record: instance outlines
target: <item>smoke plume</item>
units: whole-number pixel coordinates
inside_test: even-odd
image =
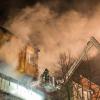
[[[99,29],[100,17],[100,6],[98,2],[95,2],[88,0],[84,0],[84,2],[79,0],[79,3],[77,3],[73,0],[54,0],[49,1],[51,0],[44,1],[46,0],[41,0],[33,6],[28,6],[20,10],[20,12],[17,12],[14,16],[9,18],[5,25],[11,32],[15,33],[15,35],[19,38],[16,40],[12,40],[10,44],[4,47],[6,50],[4,51],[9,51],[9,54],[12,54],[11,61],[15,60],[16,62],[16,56],[18,52],[29,40],[30,41],[35,45],[40,48],[39,61],[40,70],[43,70],[47,67],[50,71],[58,69],[53,65],[57,62],[57,59],[60,53],[62,52],[66,52],[69,50],[70,50],[72,57],[78,57],[87,42],[91,36],[93,36],[98,40],[100,41],[100,33]],[[96,55],[96,53],[94,53],[90,55],[92,57]],[[94,2],[96,5],[97,6],[94,6]],[[6,57],[9,59],[9,56]],[[16,52],[17,52],[17,53],[13,53]]]

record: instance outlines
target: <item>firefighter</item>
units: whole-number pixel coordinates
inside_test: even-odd
[[[41,76],[43,84],[44,83],[49,83],[50,77],[49,72],[50,71],[46,68]]]

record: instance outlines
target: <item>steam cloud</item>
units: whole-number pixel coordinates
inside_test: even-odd
[[[49,1],[45,3],[46,2],[38,3],[32,7],[27,7],[23,9],[18,13],[17,13],[15,17],[9,19],[9,20],[6,24],[6,25],[19,39],[15,41],[16,40],[12,40],[10,45],[9,43],[9,47],[10,46],[7,51],[9,50],[9,53],[11,53],[11,47],[12,49],[12,57],[10,57],[12,62],[14,60],[13,57],[16,58],[15,56],[24,45],[29,41],[30,41],[34,44],[32,45],[37,45],[40,49],[39,62],[40,70],[44,70],[44,68],[49,67],[47,68],[51,71],[53,70],[51,69],[56,70],[56,67],[53,65],[56,63],[59,53],[63,52],[67,52],[69,49],[73,57],[78,57],[87,42],[91,36],[97,37],[95,38],[100,41],[100,33],[99,29],[100,17],[100,10],[99,3],[97,6],[93,7],[93,4],[90,3],[89,0],[87,1],[92,5],[88,10],[87,5],[85,10],[83,10],[78,10],[81,6],[76,7],[75,1],[70,7],[66,6],[71,9],[67,9],[65,5],[64,5],[63,9],[58,9],[57,7],[62,7],[65,1],[63,1],[63,4],[61,4],[61,1],[59,0],[55,0],[56,4],[55,6],[50,2]],[[96,52],[91,55],[91,57],[96,56]],[[83,7],[87,4],[85,4],[82,3]],[[7,56],[7,59],[9,59],[9,56]],[[91,7],[93,11],[89,11],[91,10]],[[83,11],[83,15],[82,12],[82,11]],[[15,51],[16,53],[13,52]],[[75,6],[75,10],[74,8]]]

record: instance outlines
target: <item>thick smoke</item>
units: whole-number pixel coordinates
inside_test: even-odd
[[[18,55],[21,50],[22,50],[25,45],[27,41],[23,43],[23,41],[21,37],[19,38],[13,37],[10,42],[6,43],[4,43],[6,44],[2,46],[0,50],[0,60],[6,63],[12,67],[10,68],[14,68],[15,69],[18,64],[17,60],[18,62]]]
[[[32,45],[37,45],[40,49],[39,62],[40,70],[44,70],[46,67],[52,71],[53,70],[51,69],[56,70],[56,67],[54,65],[57,61],[57,59],[59,55],[59,53],[64,52],[68,52],[66,51],[70,50],[72,57],[78,57],[87,42],[91,36],[93,36],[97,38],[97,40],[100,40],[99,25],[100,21],[99,16],[100,18],[100,10],[99,5],[94,7],[94,6],[91,2],[90,5],[88,5],[86,4],[86,0],[82,3],[82,5],[80,1],[80,6],[77,7],[77,5],[74,1],[72,4],[72,6],[70,5],[70,7],[66,6],[69,8],[68,10],[64,4],[64,8],[63,9],[63,5],[65,1],[67,4],[71,3],[70,1],[69,3],[64,0],[62,2],[59,0],[55,0],[56,4],[55,7],[53,3],[49,1],[47,2],[42,1],[34,6],[32,7],[26,7],[23,9],[18,13],[17,13],[15,17],[9,19],[9,20],[5,25],[20,39],[20,42],[18,44],[19,39],[15,42],[12,41],[11,43],[15,45],[13,46],[15,47],[11,46],[12,50],[12,54],[15,54],[13,48],[16,49],[16,46],[21,48],[25,43],[26,45],[27,41],[30,41],[34,44]],[[81,5],[85,8],[86,5],[86,9],[84,9],[82,11]],[[94,53],[94,55],[91,55],[91,57],[97,54]],[[91,7],[94,11],[89,11],[91,10]],[[59,16],[57,15],[61,14],[61,16]],[[92,12],[92,15],[89,13]],[[60,7],[59,9],[56,7]],[[90,0],[87,1],[90,2]],[[87,8],[89,6],[90,8]],[[88,15],[86,16],[83,15]],[[14,58],[12,61],[13,62]],[[62,4],[62,8],[61,6]]]

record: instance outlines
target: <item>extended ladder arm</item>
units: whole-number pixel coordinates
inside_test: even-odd
[[[98,50],[99,52],[100,48],[100,43],[93,37],[91,37],[90,41]]]
[[[85,57],[87,51],[88,52],[91,48],[93,46],[95,46],[99,51],[100,49],[100,43],[93,37],[92,36],[89,42],[88,42],[81,55],[78,60],[75,61],[69,70],[66,75],[66,82],[68,82],[68,81],[74,73],[75,71],[78,67],[84,57]]]

